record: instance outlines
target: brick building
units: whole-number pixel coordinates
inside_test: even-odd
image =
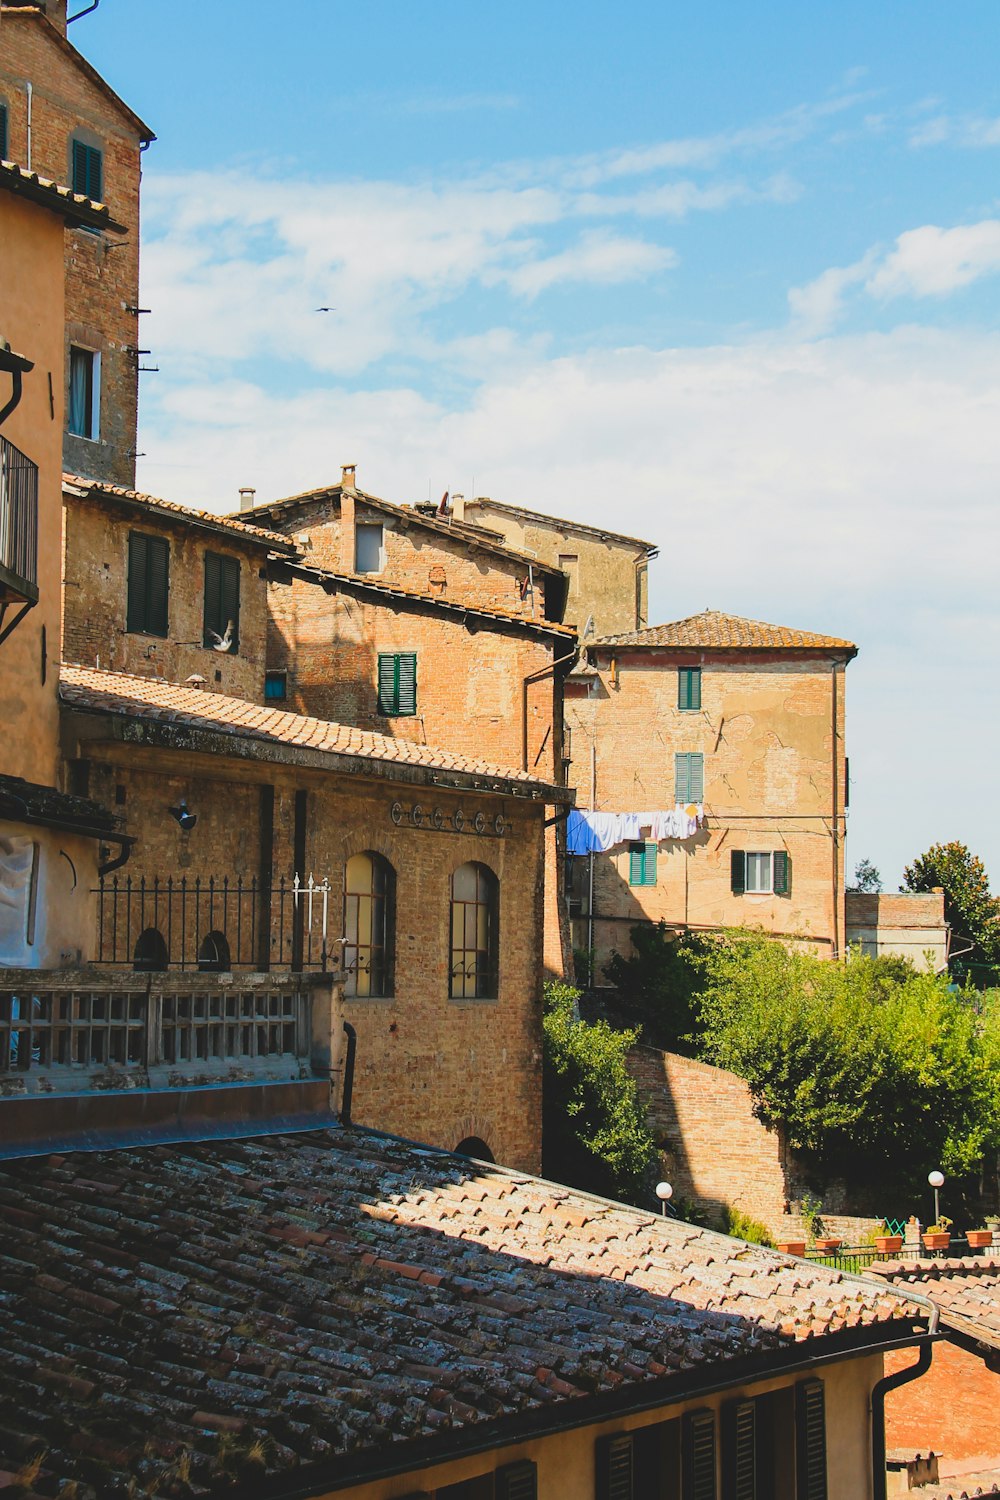
[[[856,946],[866,955],[892,954],[906,958],[919,968],[927,966],[934,972],[942,972],[947,965],[951,934],[945,919],[943,891],[880,893],[848,891],[846,897],[846,938],[848,946]]]
[[[659,554],[656,545],[603,528],[549,516],[544,513],[482,497],[466,501],[458,495],[452,500],[455,519],[486,529],[506,544],[558,568],[568,576],[567,618],[584,640],[643,629],[648,623],[648,565]]]
[[[112,217],[129,231],[123,239],[96,223],[77,223],[64,230],[65,324],[63,359],[51,373],[63,413],[63,458],[72,472],[125,485],[134,485],[141,332],[138,304],[140,151],[155,137],[67,38],[66,0],[0,6],[0,148],[0,155],[107,205]]]
[[[708,611],[686,620],[585,644],[585,659],[566,681],[566,727],[572,755],[571,777],[582,809],[617,816],[681,807],[702,810],[685,835],[659,838],[648,819],[639,827],[631,819],[599,828],[600,849],[569,862],[575,946],[594,950],[597,983],[612,951],[630,951],[629,928],[639,922],[664,922],[680,931],[752,926],[783,938],[806,940],[831,958],[844,954],[843,842],[847,795],[844,741],[844,673],[857,648],[843,640]]]

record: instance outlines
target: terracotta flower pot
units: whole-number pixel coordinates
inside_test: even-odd
[[[782,1253],[789,1255],[796,1256],[802,1258],[805,1254],[805,1241],[793,1240],[786,1240],[778,1242],[778,1250]]]
[[[950,1232],[938,1232],[934,1233],[926,1232],[921,1235],[925,1249],[929,1251],[936,1251],[947,1250],[950,1242]]]
[[[830,1254],[835,1252],[841,1247],[843,1240],[837,1237],[818,1237],[815,1242],[815,1247],[817,1251],[825,1254]]]
[[[992,1246],[993,1242],[993,1231],[986,1229],[981,1229],[977,1230],[969,1230],[967,1234],[967,1240],[970,1248],[983,1249]]]
[[[891,1255],[898,1254],[902,1249],[904,1241],[902,1235],[891,1235],[890,1234],[875,1237],[875,1245],[878,1253]]]

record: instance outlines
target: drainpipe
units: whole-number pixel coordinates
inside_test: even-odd
[[[119,851],[117,855],[99,864],[97,872],[99,878],[102,879],[109,874],[125,865],[130,857],[136,840],[134,836],[120,835],[109,833],[101,834],[103,840],[119,843]]]
[[[339,1120],[342,1126],[351,1126],[351,1113],[356,1054],[357,1034],[352,1024],[343,1020],[343,1030],[347,1038],[347,1049],[345,1061],[343,1092]]]
[[[832,704],[832,909],[833,931],[832,958],[840,959],[839,886],[839,853],[840,843],[839,820],[839,767],[838,744],[838,696],[837,661],[833,660],[831,674]]]
[[[594,983],[594,879],[595,861],[593,848],[588,854],[589,864],[588,925],[588,973],[590,988]],[[592,811],[596,811],[596,724],[592,723],[591,746],[591,779],[590,806]]]
[[[919,1344],[918,1359],[914,1364],[881,1379],[873,1386],[871,1394],[873,1488],[873,1500],[887,1500],[885,1417],[885,1397],[888,1392],[911,1382],[926,1373],[931,1365],[933,1345],[932,1341],[937,1332],[939,1309],[934,1303],[926,1303],[932,1310],[927,1337]],[[907,1290],[907,1299],[923,1303],[924,1299],[915,1297]]]
[[[528,771],[528,685],[542,680],[562,665],[576,660],[577,652],[575,647],[572,652],[555,660],[546,666],[525,676],[522,681],[522,770]]]
[[[29,172],[32,168],[32,99],[33,91],[31,81],[25,83],[26,99],[27,140],[26,145],[26,167]]]

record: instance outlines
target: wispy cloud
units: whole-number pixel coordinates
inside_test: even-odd
[[[976,149],[1000,146],[1000,117],[954,116],[942,114],[925,121],[912,130],[909,137],[909,144],[914,147],[945,146]]]
[[[556,254],[536,259],[498,274],[516,294],[532,299],[560,282],[611,284],[643,278],[676,265],[680,259],[673,250],[644,241],[596,230],[584,233],[576,244]]]

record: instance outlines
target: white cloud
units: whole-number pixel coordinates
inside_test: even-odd
[[[941,145],[968,148],[986,148],[1000,145],[1000,118],[938,115],[921,123],[912,130],[909,137],[909,144],[914,147],[927,147]]]
[[[532,260],[514,268],[495,274],[517,294],[531,299],[555,285],[565,282],[586,282],[600,284],[611,284],[645,277],[676,265],[679,260],[674,251],[640,240],[615,235],[602,231],[591,231],[582,235],[576,244],[557,254]]]
[[[847,292],[865,281],[874,259],[874,255],[871,251],[866,257],[848,266],[830,268],[805,286],[791,289],[787,296],[795,330],[801,337],[813,337],[826,333],[838,323],[844,308]]]
[[[946,229],[930,224],[898,236],[895,247],[866,283],[866,288],[874,297],[889,298],[905,295],[921,297],[946,295],[1000,269],[1000,220],[985,220],[975,224]]]

